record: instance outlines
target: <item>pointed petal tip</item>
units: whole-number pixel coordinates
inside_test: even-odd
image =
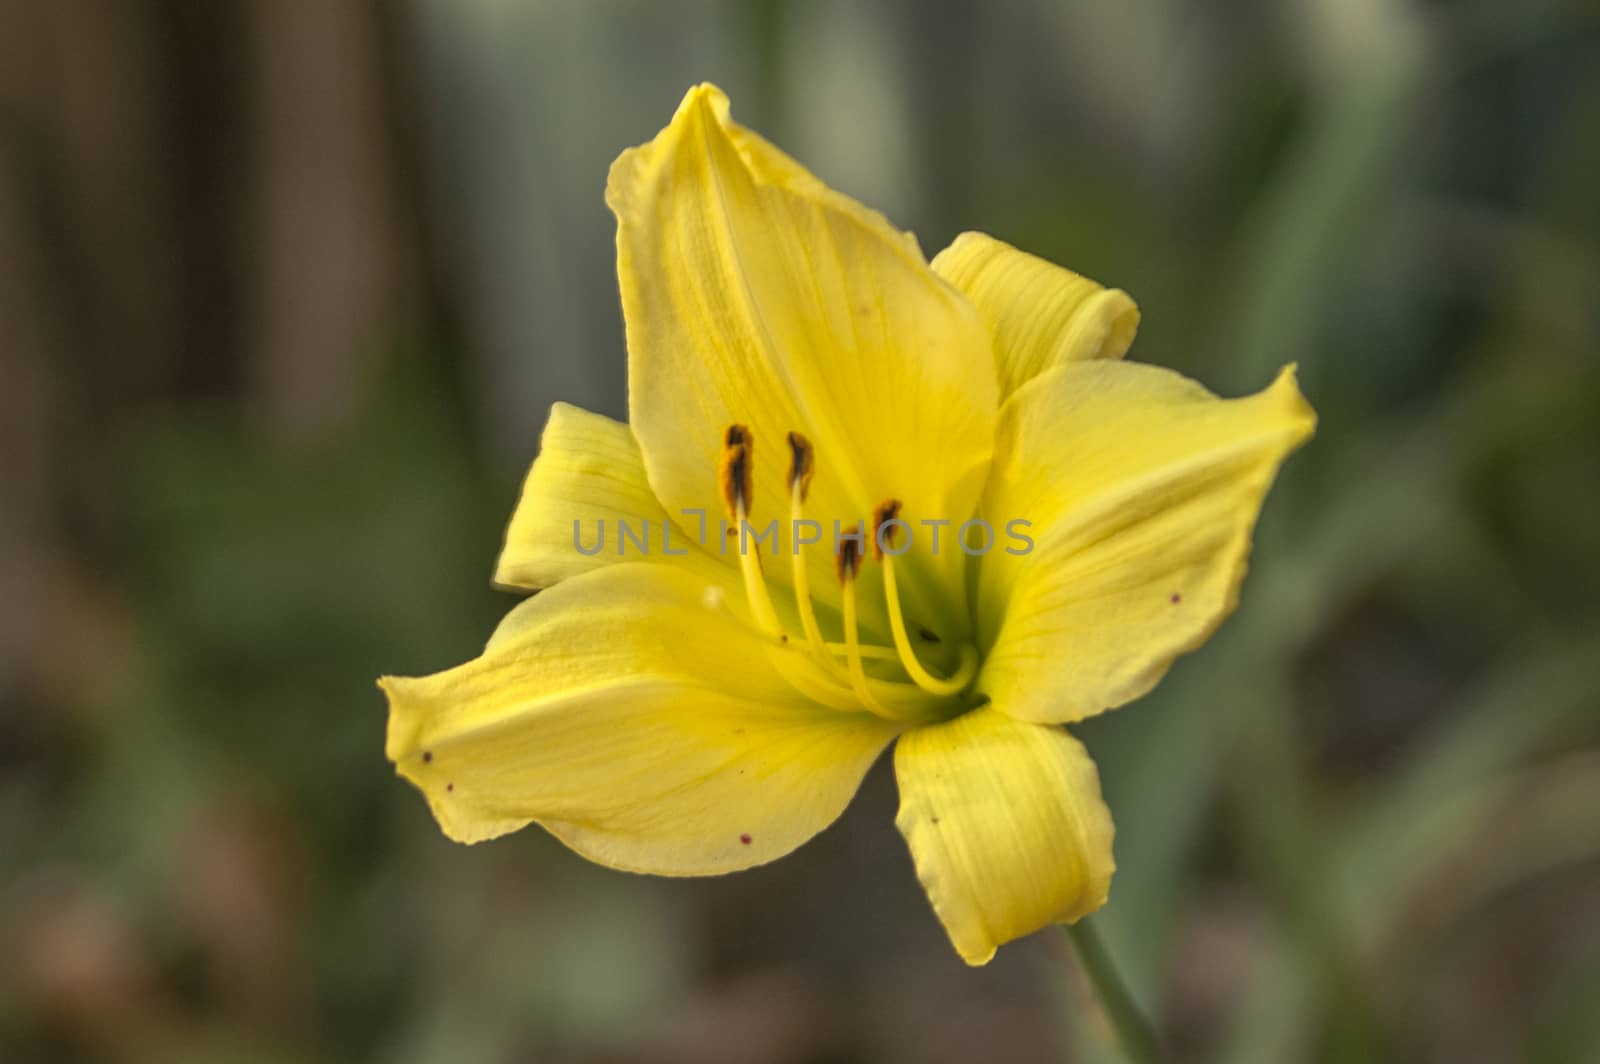
[[[608,172],[605,193],[606,204],[621,223],[635,190],[647,176],[652,160],[670,154],[669,147],[705,122],[724,131],[731,123],[729,98],[720,88],[709,82],[701,82],[687,90],[668,125],[660,130],[649,142],[623,150],[614,160]]]
[[[409,678],[397,675],[385,674],[375,679],[375,685],[388,699],[392,705],[400,690],[409,682]]]
[[[1297,424],[1296,442],[1302,442],[1314,434],[1319,417],[1298,384],[1298,362],[1289,362],[1282,367],[1268,390],[1280,394],[1287,413]]]
[[[416,753],[419,745],[418,734],[420,726],[418,715],[406,701],[405,688],[410,681],[405,677],[386,675],[378,678],[375,684],[385,697],[387,705],[387,722],[384,753],[387,760],[395,764],[398,773],[403,775],[399,767],[402,761]]]
[[[729,115],[730,103],[727,94],[715,84],[708,81],[698,83],[687,90],[674,117],[674,123],[692,109],[700,107],[708,108],[720,120],[725,120]]]
[[[385,674],[379,677],[374,682],[376,687],[382,694],[386,700],[388,709],[392,712],[395,707],[396,700],[407,681],[406,677]]]

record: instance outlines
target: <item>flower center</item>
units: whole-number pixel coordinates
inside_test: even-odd
[[[900,501],[888,498],[876,508],[873,519],[872,556],[882,567],[885,606],[892,637],[892,646],[861,642],[857,582],[865,551],[866,529],[861,521],[854,532],[834,537],[834,568],[840,584],[842,641],[825,638],[811,597],[808,567],[797,535],[791,549],[791,586],[804,643],[790,639],[765,580],[758,542],[745,536],[753,492],[753,437],[748,427],[736,423],[725,430],[718,484],[731,522],[738,531],[739,565],[753,623],[774,643],[773,661],[785,679],[808,698],[838,708],[861,708],[890,719],[919,721],[948,715],[952,700],[967,689],[976,675],[979,655],[974,644],[961,645],[958,663],[949,676],[938,676],[922,664],[910,639],[897,588],[894,547],[898,533]],[[815,450],[804,435],[791,431],[787,437],[791,460],[788,479],[791,529],[798,529],[804,520],[804,507],[815,472]]]

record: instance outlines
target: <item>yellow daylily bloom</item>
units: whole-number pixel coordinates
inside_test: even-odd
[[[618,869],[667,875],[721,874],[777,859],[829,825],[891,742],[902,803],[897,821],[937,915],[966,962],[984,964],[1000,945],[1052,923],[1073,921],[1105,904],[1113,869],[1112,823],[1091,757],[1063,726],[1144,695],[1178,655],[1201,644],[1235,606],[1255,522],[1278,466],[1315,426],[1290,367],[1260,394],[1227,401],[1169,370],[1122,361],[1139,320],[1131,299],[984,235],[965,233],[929,265],[912,236],[825,185],[777,148],[732,122],[723,93],[699,85],[656,139],[619,157],[608,179],[629,355],[630,422],[556,405],[508,531],[495,583],[541,593],[513,609],[476,660],[428,677],[381,679],[390,705],[387,756],[423,792],[446,835],[471,843],[537,823],[585,856]]]

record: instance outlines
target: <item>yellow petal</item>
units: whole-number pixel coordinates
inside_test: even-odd
[[[991,451],[998,402],[986,329],[968,302],[931,272],[913,241],[876,214],[826,187],[791,159],[730,121],[726,97],[705,84],[689,91],[669,126],[649,144],[625,152],[612,167],[606,197],[618,220],[618,269],[629,351],[630,417],[655,492],[669,510],[701,506],[717,517],[716,474],[724,426],[749,425],[755,438],[754,521],[788,523],[788,431],[804,433],[816,447],[816,473],[806,511],[831,534],[833,520],[852,528],[887,497],[900,498],[906,520],[963,518],[973,510]],[[907,581],[909,594],[930,594],[945,601],[907,603],[912,614],[967,615],[961,552],[943,551],[935,575]],[[821,598],[838,601],[828,550],[810,550],[810,583]],[[880,598],[871,587],[862,593],[864,623],[881,626]],[[915,551],[904,564],[933,569],[934,559]],[[788,583],[785,567],[774,566],[771,578]]]
[[[1223,400],[1174,372],[1132,362],[1094,361],[1069,364],[1040,376],[1012,397],[1003,413],[996,458],[983,508],[990,522],[1030,521],[1031,551],[1017,539],[983,557],[979,577],[980,630],[991,649],[977,686],[1007,713],[1026,720],[1071,722],[1130,701],[1151,689],[1178,654],[1196,648],[1214,631],[1236,603],[1257,516],[1280,463],[1314,430],[1315,418],[1288,367],[1269,388],[1245,399]]]
[[[590,860],[621,869],[667,875],[717,874],[760,864],[788,853],[831,823],[842,812],[867,769],[899,728],[867,714],[840,713],[800,699],[772,669],[766,654],[798,652],[773,647],[733,613],[720,588],[711,593],[685,569],[629,562],[573,577],[523,603],[509,615],[480,658],[422,679],[388,677],[380,682],[391,705],[386,753],[402,775],[423,790],[444,832],[456,841],[479,842],[536,821]]]
[[[894,757],[901,802],[897,825],[909,844],[919,877],[955,948],[968,964],[981,965],[991,959],[998,946],[1054,923],[1074,921],[1104,905],[1114,867],[1112,818],[1101,796],[1097,769],[1082,744],[1058,727],[1019,721],[988,707],[941,724],[917,729],[900,738]]]
[[[720,562],[700,547],[701,530],[692,517],[686,526],[674,524],[651,490],[635,438],[627,425],[562,402],[553,406],[541,440],[540,451],[527,476],[493,577],[496,585],[507,588],[538,590],[583,572],[624,561],[653,560],[685,565],[708,575]]]
[[[959,235],[932,263],[933,269],[971,299],[992,333],[1002,401],[1039,374],[1070,361],[1121,358],[1131,345],[1139,323],[1139,311],[1131,298],[1121,290],[1107,289],[1096,282],[981,233],[969,232]]]

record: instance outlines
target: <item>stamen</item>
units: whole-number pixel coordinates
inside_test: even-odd
[[[921,721],[926,717],[922,693],[909,683],[889,681],[866,677],[867,687],[879,695],[877,707],[866,706],[838,663],[833,663],[830,671],[819,670],[814,660],[795,656],[790,645],[779,642],[769,648],[769,659],[782,677],[803,695],[822,705],[845,711],[865,708],[889,720]],[[720,587],[709,585],[702,591],[702,602],[708,610],[726,612],[737,621],[738,616],[730,610]],[[863,658],[893,661],[898,659],[893,648],[867,644],[859,647]],[[843,655],[847,651],[843,643],[826,643],[831,654]]]
[[[724,432],[724,444],[719,471],[719,486],[730,520],[738,521],[741,510],[748,510],[751,502],[753,474],[753,438],[748,428],[739,424],[732,424]]]
[[[862,526],[858,525],[857,535],[841,537],[836,558],[836,567],[842,590],[843,619],[847,664],[852,687],[864,705],[874,712],[884,716],[885,711],[869,688],[863,665],[859,637],[855,578],[859,570],[862,532]]]
[[[751,541],[746,549],[745,531],[753,490],[753,437],[747,427],[734,423],[725,430],[723,451],[719,472],[719,483],[724,501],[739,536],[739,563],[751,612],[759,627],[768,635],[780,639],[784,637],[783,627],[777,615],[761,569],[758,541]]]
[[[769,647],[769,659],[781,676],[803,695],[820,704],[839,710],[858,710],[862,708],[861,699],[840,669],[836,675],[819,671],[814,661],[794,655],[790,646],[780,642]],[[881,692],[898,706],[908,701],[904,692],[915,692],[918,700],[922,695],[911,685],[868,678],[868,684]],[[728,607],[719,587],[711,584],[701,595],[706,609],[726,612],[735,619],[739,619]],[[919,707],[915,703],[903,706],[899,712],[887,711],[881,714],[887,719],[904,720],[920,719],[916,711]],[[865,656],[893,660],[896,656],[892,649],[868,645],[861,648]],[[828,644],[839,653],[844,654],[844,644]]]
[[[941,679],[928,672],[919,661],[909,640],[898,594],[894,565],[895,555],[888,548],[892,548],[897,530],[888,524],[897,517],[901,504],[897,499],[888,499],[875,510],[874,549],[876,559],[883,565],[883,581],[892,637],[902,667],[918,688],[937,696],[953,695],[963,691],[972,680],[977,668],[977,649],[968,643],[961,648],[961,658],[955,673],[947,679]]]
[[[770,659],[781,676],[801,694],[820,704],[834,709],[850,711],[860,709],[859,697],[852,688],[836,681],[829,675],[818,670],[813,662],[793,655],[788,647],[777,647],[768,654]]]
[[[817,620],[809,589],[808,569],[797,542],[791,545],[792,584],[801,621],[810,649],[830,670],[836,670],[837,664],[827,651]],[[797,537],[803,513],[802,505],[806,497],[814,471],[814,453],[808,440],[801,433],[790,431],[787,436],[792,458],[789,476],[790,498],[790,535]]]
[[[890,720],[921,721],[938,712],[921,693],[953,694],[965,687],[976,671],[976,648],[965,647],[958,676],[941,681],[922,670],[901,642],[905,633],[896,598],[891,590],[891,616],[897,624],[895,648],[861,643],[856,582],[865,548],[866,528],[860,524],[852,535],[837,537],[836,571],[841,584],[844,643],[828,642],[823,635],[809,590],[809,575],[797,543],[792,543],[793,592],[810,654],[797,657],[777,613],[762,570],[758,540],[746,544],[745,533],[753,500],[753,436],[747,426],[735,423],[725,429],[719,473],[719,490],[739,538],[739,563],[751,615],[760,630],[775,641],[769,653],[780,674],[803,695],[823,705],[843,710],[862,708]],[[791,459],[788,479],[792,536],[797,536],[815,468],[815,452],[804,434],[790,432],[787,438]],[[914,682],[868,677],[863,659],[899,662]],[[891,501],[875,514],[875,533],[897,514],[899,503]],[[874,552],[885,565],[886,578],[892,580],[890,562],[878,542]],[[707,608],[721,608],[721,599],[707,593]]]
[[[781,676],[802,694],[820,704],[842,710],[858,710],[864,708],[875,715],[890,720],[920,722],[930,719],[929,707],[923,693],[909,683],[889,681],[863,676],[867,691],[875,697],[870,700],[863,697],[852,681],[847,684],[818,669],[814,661],[793,655],[790,647],[772,647],[770,657]],[[863,644],[860,648],[864,656],[893,661],[895,655],[893,649]]]

